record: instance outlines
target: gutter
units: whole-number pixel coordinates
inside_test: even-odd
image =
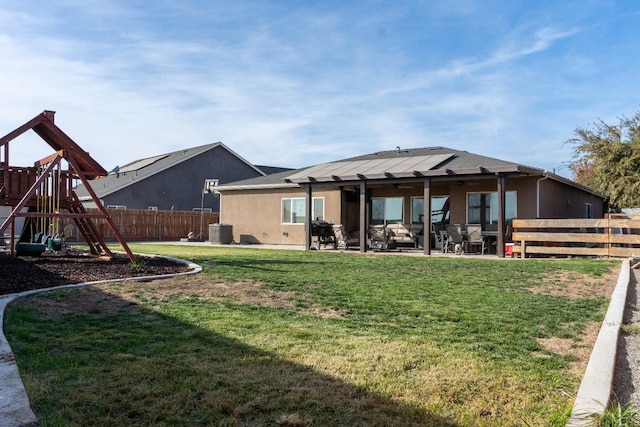
[[[286,183],[282,183],[262,184],[234,185],[223,185],[215,188],[215,192],[222,195],[225,191],[246,190],[253,190],[272,189],[295,188],[300,188],[300,185],[293,183]]]

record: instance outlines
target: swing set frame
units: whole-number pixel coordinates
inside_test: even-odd
[[[15,219],[19,217],[33,218],[43,232],[61,233],[60,223],[71,220],[88,245],[90,252],[94,255],[112,258],[113,254],[107,246],[102,235],[92,220],[103,218],[133,264],[137,261],[135,257],[90,185],[90,181],[107,175],[106,170],[59,128],[54,123],[54,111],[46,110],[31,120],[0,139],[0,206],[11,206],[11,213],[0,225],[0,236],[4,235],[5,231],[10,228],[10,254],[15,255]],[[37,134],[54,150],[52,154],[35,162],[31,167],[9,166],[9,142],[32,129]],[[73,189],[78,182],[83,183],[99,213],[87,213]]]

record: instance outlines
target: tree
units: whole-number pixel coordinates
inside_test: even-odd
[[[595,123],[593,129],[578,128],[574,131],[575,137],[566,141],[574,146],[573,156],[569,166],[573,174],[573,178],[576,182],[588,186],[609,197],[609,205],[614,209],[640,207],[640,112],[633,117],[620,119],[618,124],[610,125],[601,120]]]

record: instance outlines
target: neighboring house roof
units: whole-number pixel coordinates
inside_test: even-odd
[[[244,159],[220,142],[184,149],[169,153],[154,156],[137,160],[116,168],[110,172],[108,176],[102,178],[92,186],[98,197],[101,198],[116,192],[126,187],[160,173],[192,158],[215,148],[221,147],[249,166],[262,176],[266,173]],[[86,189],[80,186],[76,190],[80,200],[85,200],[88,196]]]
[[[292,168],[278,167],[270,166],[256,165],[255,167],[259,169],[265,173],[267,175],[283,172],[295,170]]]
[[[426,147],[428,148],[400,149],[378,152],[317,165],[292,171],[225,184],[217,188],[218,191],[267,188],[282,188],[311,183],[334,183],[339,184],[346,181],[404,179],[427,177],[450,177],[472,175],[518,174],[545,177],[582,189],[604,198],[605,197],[589,188],[557,175],[549,173],[542,169],[444,147]]]

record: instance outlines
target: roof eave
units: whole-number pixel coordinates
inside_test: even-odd
[[[597,191],[590,187],[581,184],[561,176],[550,172],[544,172],[544,177],[551,179],[556,181],[573,187],[592,194],[597,197],[604,199],[602,200],[607,200],[608,198],[607,196]]]
[[[295,179],[287,179],[288,182],[300,184],[319,183],[331,183],[351,181],[374,180],[413,178],[430,178],[460,176],[481,175],[516,174],[536,175],[540,176],[544,174],[544,170],[520,165],[506,166],[488,167],[480,166],[471,168],[451,169],[440,169],[424,171],[417,171],[398,173],[359,174],[352,175],[332,176],[330,180],[325,177],[318,177],[308,176],[304,178]]]
[[[258,184],[236,185],[229,185],[216,187],[215,190],[217,192],[232,191],[247,190],[253,190],[276,189],[295,188],[299,188],[299,185],[296,183],[292,183],[282,182],[284,183]]]

